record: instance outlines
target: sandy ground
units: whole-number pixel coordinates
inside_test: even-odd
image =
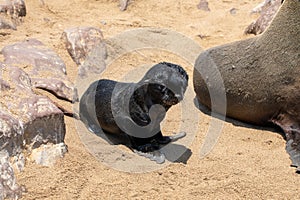
[[[114,169],[93,156],[80,138],[78,132],[78,123],[74,119],[66,117],[67,132],[65,141],[68,146],[69,152],[52,167],[42,167],[28,161],[23,172],[17,174],[18,182],[28,188],[23,199],[299,199],[299,175],[295,174],[295,169],[290,167],[290,161],[288,155],[285,151],[285,142],[277,129],[266,129],[252,126],[234,121],[226,122],[217,144],[211,153],[201,160],[198,154],[210,124],[211,117],[197,110],[192,101],[190,107],[197,112],[198,121],[195,127],[187,127],[187,134],[195,132],[195,137],[188,144],[191,154],[185,162],[179,162],[169,163],[160,169],[143,173],[130,173]],[[26,0],[28,14],[25,18],[23,24],[18,27],[18,31],[8,31],[0,36],[0,47],[29,38],[37,38],[57,52],[66,63],[69,77],[74,81],[76,80],[77,68],[65,49],[60,38],[64,29],[76,26],[92,26],[99,27],[103,32],[105,38],[112,37],[126,30],[143,27],[157,27],[170,29],[181,33],[192,39],[205,49],[214,46],[254,36],[247,36],[243,35],[244,28],[256,17],[249,15],[250,10],[260,2],[260,0],[237,1],[231,0],[209,0],[210,12],[201,11],[197,9],[198,0],[181,0],[177,1],[169,0],[154,0],[150,1],[134,0],[129,6],[127,11],[121,12],[118,8],[118,1],[106,0],[70,0],[66,1],[58,0],[45,0],[44,6],[37,0]],[[192,78],[192,66],[181,58],[168,53],[143,50],[136,54],[125,55],[110,68],[105,71],[103,76],[113,79],[121,79],[123,74],[127,74],[137,66],[164,60],[181,64]],[[182,122],[179,108],[175,107],[168,113],[164,128],[166,135],[178,130],[177,124]],[[232,7],[238,9],[234,15],[229,12]],[[112,147],[128,151],[123,145]],[[60,102],[66,106],[72,108],[71,104]],[[128,166],[120,164],[124,169]],[[202,38],[197,35],[207,36]]]

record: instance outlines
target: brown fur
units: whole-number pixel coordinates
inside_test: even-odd
[[[261,35],[257,37],[228,44],[209,49],[201,54],[196,61],[194,73],[194,85],[198,100],[207,107],[211,107],[211,100],[207,85],[208,84],[212,92],[217,93],[222,90],[219,88],[211,86],[215,79],[215,74],[210,74],[210,70],[214,64],[218,67],[224,82],[227,99],[227,110],[225,114],[230,117],[247,122],[264,125],[271,121],[279,126],[284,130],[287,140],[287,149],[295,166],[300,166],[300,157],[296,159],[295,155],[300,156],[300,71],[300,11],[300,4],[299,0],[286,0],[275,17],[268,29]],[[205,80],[200,75],[200,71],[204,74]],[[216,112],[222,112],[220,109],[216,108]]]

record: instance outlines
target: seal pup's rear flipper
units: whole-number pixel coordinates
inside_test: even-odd
[[[144,145],[142,149],[147,149],[144,147],[148,147],[152,149],[155,148],[160,148],[157,150],[156,150],[144,152],[134,149],[133,148],[133,152],[139,155],[147,158],[151,160],[151,161],[155,161],[156,163],[160,164],[164,163],[166,158],[163,152],[160,150],[162,147],[168,144],[176,141],[186,136],[186,133],[184,132],[180,132],[180,133],[170,136],[163,136],[163,138],[167,138],[166,140],[170,141],[167,144],[157,143],[154,144],[152,143]]]
[[[151,161],[155,161],[158,164],[163,164],[165,161],[165,155],[161,152],[158,150],[151,152],[142,152],[134,149],[133,152],[139,155],[147,158],[151,160]]]

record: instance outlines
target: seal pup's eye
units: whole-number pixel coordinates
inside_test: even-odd
[[[165,92],[167,88],[165,86],[161,85],[158,85],[154,88],[160,92]]]
[[[161,92],[165,92],[167,89],[167,87],[163,86],[161,88]]]

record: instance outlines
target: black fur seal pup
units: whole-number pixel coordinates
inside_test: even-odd
[[[164,162],[164,156],[157,152],[163,146],[169,143],[177,140],[185,136],[185,133],[179,133],[173,136],[163,136],[160,128],[160,124],[169,108],[174,105],[179,103],[183,98],[188,85],[188,76],[186,72],[181,66],[166,62],[162,62],[153,66],[138,83],[128,83],[118,82],[111,80],[103,79],[96,81],[90,85],[83,95],[80,100],[80,118],[91,132],[98,132],[102,129],[105,134],[114,135],[124,135],[129,139],[130,143],[129,147],[134,151],[159,163]]]

